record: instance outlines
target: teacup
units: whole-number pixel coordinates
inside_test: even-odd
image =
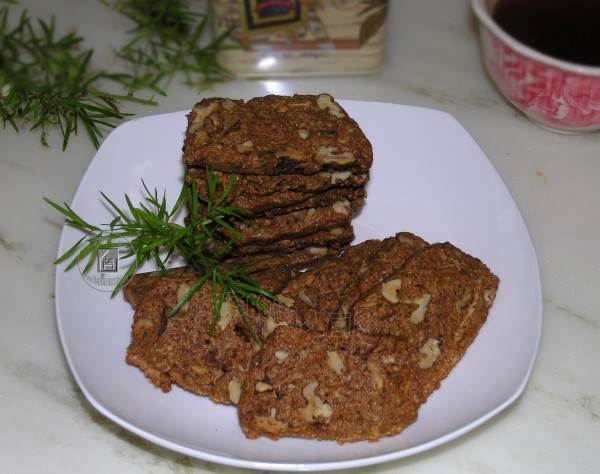
[[[531,120],[541,126],[557,132],[570,133],[582,133],[600,130],[600,67],[574,63],[545,54],[517,40],[498,25],[491,14],[498,0],[471,0],[472,8],[479,20],[482,55],[486,69],[496,85],[508,100]]]

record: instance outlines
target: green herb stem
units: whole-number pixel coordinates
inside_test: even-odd
[[[218,64],[217,53],[229,46],[223,45],[229,31],[203,44],[210,27],[210,12],[204,13],[192,10],[186,0],[102,0],[130,19],[134,25],[128,34],[132,37],[126,44],[115,49],[118,67],[123,66],[124,72],[92,71],[93,49],[82,49],[83,38],[72,31],[62,36],[57,35],[55,17],[33,21],[24,9],[17,20],[11,21],[9,6],[0,6],[0,119],[4,127],[8,125],[18,132],[26,125],[31,130],[40,132],[40,141],[43,146],[49,146],[47,137],[50,129],[58,129],[62,136],[62,150],[66,149],[72,136],[84,129],[94,147],[98,148],[105,128],[113,128],[133,114],[121,112],[121,103],[156,105],[154,100],[137,98],[132,94],[144,88],[164,96],[166,88],[176,74],[182,74],[185,84],[203,89],[215,83],[233,78],[233,74]],[[114,94],[100,90],[98,83],[108,81],[125,90],[124,94]]]
[[[4,126],[8,124],[18,133],[24,123],[28,123],[30,130],[39,130],[41,145],[48,146],[47,136],[50,128],[58,128],[62,136],[62,150],[67,148],[70,138],[83,128],[93,144],[97,149],[103,136],[102,127],[113,128],[120,121],[131,115],[120,111],[120,102],[132,102],[155,106],[155,101],[141,99],[129,94],[119,95],[97,90],[94,85],[103,79],[116,80],[120,77],[102,71],[91,72],[91,62],[93,53],[91,49],[80,51],[82,38],[72,32],[60,37],[56,33],[56,21],[54,16],[48,21],[41,19],[34,23],[24,10],[14,26],[9,25],[9,7],[0,7],[0,118]]]
[[[215,83],[234,78],[233,74],[218,63],[217,56],[219,51],[228,48],[223,42],[231,32],[227,31],[203,44],[203,38],[209,34],[211,14],[191,9],[187,0],[104,0],[104,2],[131,20],[134,26],[129,32],[131,39],[123,46],[116,50],[117,57],[127,63],[133,69],[131,74],[121,76],[120,81],[126,88],[134,91],[147,88],[161,95],[166,95],[165,89],[176,74],[181,73],[186,85],[204,89]]]
[[[80,216],[67,204],[60,205],[47,198],[43,199],[66,218],[65,224],[89,233],[77,242],[56,260],[55,265],[68,261],[66,271],[87,258],[83,273],[88,272],[100,249],[118,246],[132,248],[127,257],[135,257],[135,263],[130,266],[114,289],[112,296],[118,293],[132,276],[136,268],[145,262],[153,260],[163,273],[168,274],[165,263],[175,253],[183,257],[187,264],[201,275],[197,282],[170,312],[170,316],[176,314],[201,286],[210,282],[213,296],[213,316],[210,333],[217,322],[224,299],[228,297],[233,300],[253,337],[259,342],[243,311],[240,302],[245,301],[260,310],[265,308],[265,303],[260,298],[274,299],[273,295],[265,291],[245,272],[248,267],[228,267],[222,262],[227,250],[241,236],[237,232],[219,249],[215,235],[222,228],[233,229],[226,221],[242,219],[249,211],[236,206],[215,205],[224,202],[232,187],[234,175],[220,196],[215,195],[217,177],[211,167],[207,167],[208,191],[206,214],[198,214],[198,191],[196,181],[184,179],[184,184],[174,206],[169,209],[164,192],[160,197],[156,189],[151,192],[142,180],[145,195],[144,202],[136,206],[126,194],[127,209],[123,209],[101,191],[101,196],[112,212],[114,218],[109,223],[99,226],[91,224]],[[189,223],[185,225],[178,224],[173,220],[187,203],[189,210]],[[206,251],[208,247],[214,247],[218,250],[212,253]]]

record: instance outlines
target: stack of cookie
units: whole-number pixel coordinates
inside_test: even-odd
[[[270,96],[254,98],[248,101],[209,97],[196,104],[188,115],[188,125],[184,142],[183,157],[189,180],[195,180],[198,186],[201,211],[208,198],[207,168],[213,168],[218,181],[216,195],[222,193],[233,175],[234,184],[224,203],[242,207],[252,212],[245,221],[235,221],[231,223],[242,236],[229,251],[232,257],[250,261],[269,256],[270,264],[281,263],[297,266],[337,254],[349,245],[354,237],[352,219],[363,205],[372,159],[372,147],[359,126],[329,94],[316,95]],[[232,236],[223,228],[221,237],[224,244]]]

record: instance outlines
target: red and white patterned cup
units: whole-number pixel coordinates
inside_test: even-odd
[[[512,37],[499,27],[492,17],[492,12],[496,0],[471,0],[472,9],[479,20],[481,47],[485,66],[493,81],[508,100],[536,124],[554,131],[566,133],[582,133],[600,130],[600,68],[572,63],[551,57],[527,46]]]

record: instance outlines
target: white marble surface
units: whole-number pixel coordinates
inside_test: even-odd
[[[488,472],[600,472],[600,134],[562,136],[537,128],[508,105],[490,83],[480,64],[475,24],[467,0],[392,0],[386,69],[372,76],[307,78],[261,81],[235,81],[217,86],[203,94],[244,98],[269,93],[308,93],[329,92],[338,98],[393,102],[444,110],[457,118],[481,146],[503,178],[519,206],[530,231],[538,255],[544,298],[544,323],[538,357],[529,383],[522,397],[504,412],[470,433],[433,450],[395,462],[361,469],[360,472]],[[0,310],[0,471],[8,473],[95,473],[116,472],[139,473],[204,472],[241,473],[245,470],[200,461],[157,447],[109,422],[91,408],[72,379],[61,349],[55,323],[53,262],[61,229],[61,220],[42,200],[42,196],[69,202],[95,151],[83,136],[73,141],[63,154],[57,135],[50,135],[51,148],[40,147],[37,134],[0,129]],[[33,17],[56,13],[59,29],[76,28],[87,38],[86,47],[96,47],[98,62],[110,59],[110,44],[116,44],[127,23],[96,0],[56,0],[49,2],[21,1]],[[186,109],[200,97],[197,92],[174,83],[158,106],[129,109],[141,116]]]

